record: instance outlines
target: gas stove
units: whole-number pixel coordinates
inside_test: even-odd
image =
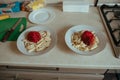
[[[102,18],[103,21],[105,25],[106,30],[109,36],[109,38],[111,42],[115,55],[115,57],[120,58],[120,6],[116,4],[117,5],[110,5],[112,6],[108,5],[104,5],[100,6],[100,11]]]

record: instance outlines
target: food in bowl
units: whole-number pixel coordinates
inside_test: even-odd
[[[72,46],[78,49],[78,50],[85,51],[90,51],[98,47],[99,41],[98,37],[95,35],[95,32],[86,30],[82,30],[82,31],[75,32],[73,33],[71,38]]]
[[[28,52],[32,52],[35,51],[36,52],[41,51],[49,47],[51,43],[51,35],[49,31],[44,31],[40,30],[42,31],[32,31],[28,32],[28,33],[23,41],[26,49],[27,49]]]

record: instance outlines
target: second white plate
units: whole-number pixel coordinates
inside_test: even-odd
[[[40,8],[42,9],[35,10],[30,13],[28,17],[31,22],[37,24],[43,24],[47,23],[51,21],[55,18],[55,14],[53,10],[45,8]]]
[[[92,55],[98,53],[104,49],[106,45],[106,41],[104,36],[101,32],[97,30],[98,29],[90,26],[84,25],[78,25],[76,26],[71,27],[66,33],[65,36],[65,41],[67,45],[73,52],[84,55]],[[99,44],[97,48],[93,50],[89,51],[81,51],[72,46],[71,38],[73,33],[76,32],[81,31],[84,30],[94,31],[99,40]]]

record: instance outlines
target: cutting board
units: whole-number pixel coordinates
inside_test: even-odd
[[[9,19],[1,20],[0,21],[0,41],[1,41],[7,31],[13,27],[15,25],[19,18],[7,18]],[[8,41],[16,41],[18,37],[21,33],[22,32],[26,29],[26,19],[24,16],[21,21],[17,26],[14,31],[14,33],[13,31],[7,40]]]

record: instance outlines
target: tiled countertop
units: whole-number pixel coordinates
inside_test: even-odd
[[[73,68],[80,68],[97,69],[120,69],[120,59],[115,58],[112,47],[111,46],[107,36],[105,30],[104,26],[102,22],[97,8],[93,7],[90,7],[90,9],[89,13],[74,13],[62,12],[62,10],[58,8],[49,7],[55,11],[56,15],[55,19],[50,23],[46,24],[41,24],[42,26],[46,26],[56,31],[58,39],[57,42],[56,46],[50,51],[47,53],[41,55],[33,56],[28,56],[24,55],[18,51],[16,44],[16,42],[10,42],[0,43],[0,65],[7,65],[24,66],[29,66],[46,67],[56,67]],[[107,41],[106,46],[103,51],[91,56],[85,56],[77,54],[73,52],[69,49],[65,43],[64,38],[65,32],[72,26],[76,25],[80,25],[82,24],[92,26],[100,30],[104,34]],[[10,15],[16,17],[23,16],[24,13],[26,12],[22,12],[18,13],[12,14]],[[33,24],[28,21],[28,27],[33,26],[37,25],[35,24]]]

